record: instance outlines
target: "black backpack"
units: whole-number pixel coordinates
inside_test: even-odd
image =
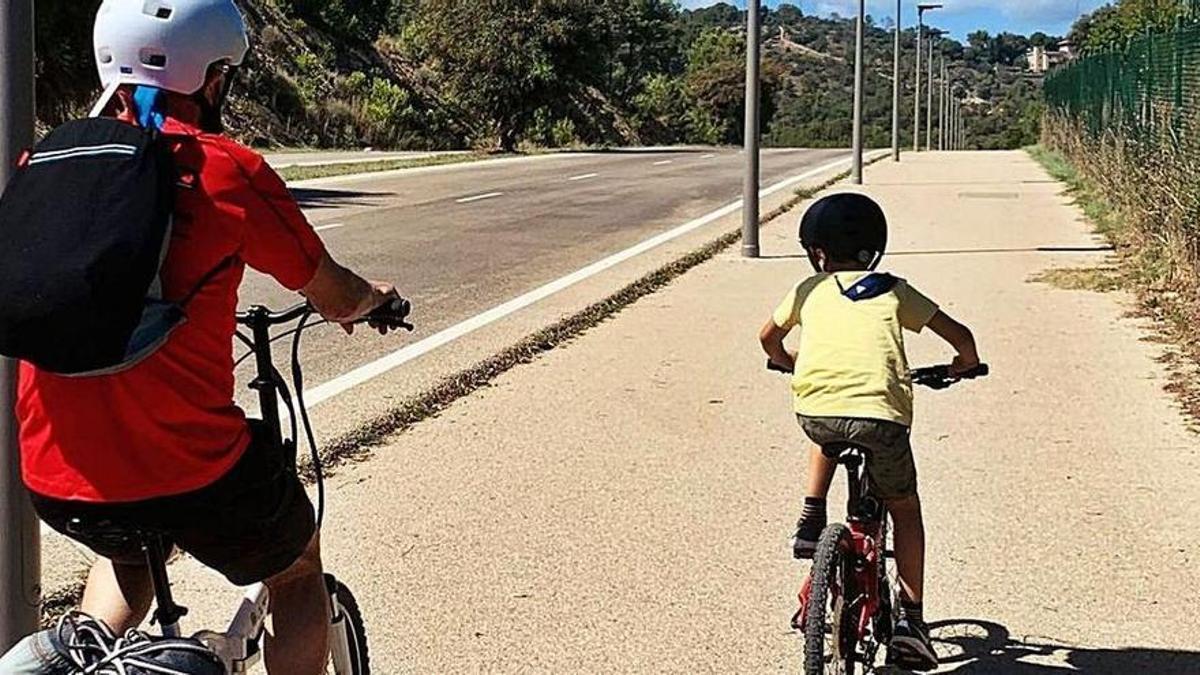
[[[137,363],[163,345],[173,329],[185,320],[183,308],[212,272],[182,302],[163,301],[159,273],[170,238],[177,174],[170,149],[158,133],[112,119],[92,118],[68,122],[50,133],[33,151],[24,154],[0,201],[0,355],[26,360],[44,370],[65,375],[97,375],[118,372]]]

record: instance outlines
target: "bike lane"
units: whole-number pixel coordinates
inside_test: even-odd
[[[791,561],[787,540],[799,510],[807,448],[790,413],[786,381],[763,370],[755,334],[781,296],[810,269],[793,242],[798,211],[763,230],[764,260],[745,261],[733,249],[573,341],[503,375],[492,385],[385,443],[368,462],[341,467],[329,482],[330,514],[324,537],[329,566],[354,588],[366,613],[372,658],[378,672],[798,672],[801,642],[788,626],[806,564]],[[1109,255],[1056,185],[1024,153],[907,154],[903,164],[880,163],[867,170],[868,191],[882,203],[893,224],[892,255],[885,264],[974,328],[993,376],[942,392],[920,392],[914,438],[929,536],[927,612],[949,673],[1198,672],[1200,657],[1190,638],[1200,626],[1194,567],[1200,548],[1188,533],[1200,514],[1194,478],[1200,466],[1196,443],[1163,387],[1159,347],[1149,343],[1122,295],[1061,290],[1030,280],[1046,268],[1103,266]],[[197,609],[188,622],[217,622],[218,582],[186,562],[174,569],[182,601]],[[934,336],[916,336],[908,341],[914,366],[948,360]],[[840,481],[830,514],[840,513]]]

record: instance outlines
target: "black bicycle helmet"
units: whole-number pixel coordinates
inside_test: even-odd
[[[817,248],[824,250],[832,260],[844,262],[858,262],[874,270],[882,260],[887,247],[888,229],[885,214],[879,205],[868,196],[857,193],[841,193],[822,198],[811,206],[801,220],[799,236],[802,247],[808,252],[815,268],[817,263],[812,251]]]

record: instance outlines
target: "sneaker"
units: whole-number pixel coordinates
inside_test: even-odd
[[[912,671],[929,671],[938,668],[938,660],[931,643],[925,623],[902,617],[895,626],[889,649],[889,663]]]
[[[826,522],[815,520],[801,520],[797,525],[797,529],[792,538],[793,554],[795,559],[804,560],[809,560],[813,558],[821,535],[826,526]]]

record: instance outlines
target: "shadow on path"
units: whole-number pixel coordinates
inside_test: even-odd
[[[348,206],[370,206],[377,205],[377,200],[394,195],[393,193],[383,192],[366,192],[351,190],[344,190],[313,188],[292,188],[291,193],[303,209],[330,208]]]
[[[887,253],[887,257],[928,256],[945,256],[991,254],[1028,253],[1099,253],[1112,252],[1116,249],[1109,245],[1099,245],[1095,246],[1052,246],[1013,248],[957,249],[935,250],[899,251]],[[782,255],[764,255],[759,258],[765,260],[804,259],[808,257],[804,254],[784,254]]]
[[[1200,673],[1200,652],[1147,648],[1105,648],[1067,644],[1043,637],[1013,637],[1005,626],[985,620],[962,619],[930,623],[930,633],[943,667],[953,672],[975,675],[1042,675],[1077,672],[1093,675],[1125,675],[1135,673],[1164,675]]]

